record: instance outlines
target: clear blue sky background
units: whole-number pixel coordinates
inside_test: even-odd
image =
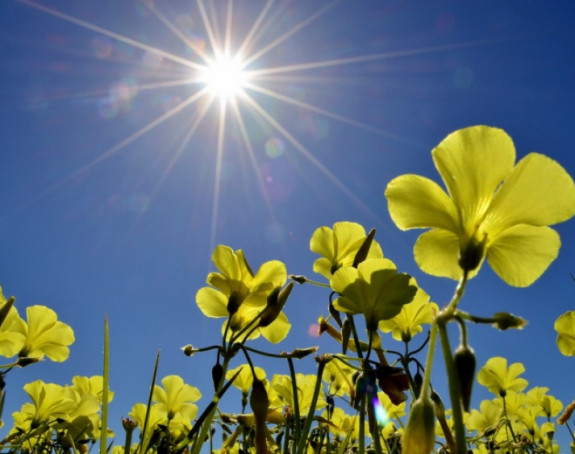
[[[38,378],[62,384],[70,383],[72,376],[101,374],[104,315],[108,314],[111,333],[111,388],[117,393],[111,407],[111,426],[120,432],[118,420],[146,398],[156,352],[161,349],[159,377],[177,373],[202,390],[206,405],[211,388],[209,372],[215,360],[212,353],[186,358],[178,348],[189,343],[199,347],[218,343],[221,320],[206,319],[195,305],[195,294],[213,267],[210,261],[212,247],[222,243],[244,251],[253,267],[271,258],[285,261],[289,273],[313,276],[309,239],[317,227],[348,219],[375,229],[385,254],[402,270],[411,273],[440,306],[449,300],[456,283],[424,275],[413,262],[412,247],[419,232],[400,232],[390,220],[383,192],[388,181],[399,174],[416,173],[438,180],[429,151],[452,130],[478,123],[504,128],[513,138],[519,157],[536,150],[558,160],[574,176],[573,109],[575,102],[575,4],[570,1],[490,1],[478,3],[447,1],[341,1],[319,13],[328,2],[274,2],[250,48],[254,52],[276,43],[247,69],[262,69],[312,63],[297,70],[275,74],[258,83],[280,97],[247,91],[282,130],[244,103],[240,107],[253,151],[253,160],[230,116],[227,120],[222,152],[218,154],[218,105],[212,106],[191,138],[186,137],[201,108],[196,102],[123,146],[117,146],[202,88],[197,84],[166,84],[196,76],[179,59],[198,60],[181,39],[138,1],[39,1],[4,0],[0,5],[0,159],[3,185],[0,191],[0,282],[6,295],[15,295],[19,311],[32,304],[46,304],[75,329],[76,339],[69,360],[62,364],[44,363],[9,373],[4,420],[10,427],[11,413],[24,402],[21,385]],[[573,221],[557,226],[564,242],[559,257],[540,280],[528,289],[509,288],[486,266],[469,285],[462,307],[475,314],[486,316],[503,309],[525,317],[530,323],[522,332],[498,332],[487,326],[473,327],[469,336],[481,367],[490,356],[500,355],[525,364],[530,386],[546,386],[567,405],[575,396],[572,383],[573,360],[558,354],[552,322],[562,313],[575,307],[575,284],[568,274],[575,271],[575,225]],[[320,344],[322,352],[339,351],[331,340],[311,337],[307,332],[320,314],[327,314],[328,293],[304,285],[295,289],[285,311],[293,325],[286,342],[278,346],[255,343],[270,352]],[[212,49],[195,1],[156,1],[158,10],[186,36]],[[266,3],[262,1],[241,0],[234,2],[231,47],[244,39]],[[217,1],[206,11],[222,37],[227,2]],[[271,373],[288,373],[285,364],[256,360]],[[138,47],[101,33],[96,26],[139,43]],[[84,22],[87,27],[47,12],[44,6]],[[301,362],[301,371],[312,372],[312,360]],[[437,366],[436,386],[444,380]],[[488,394],[478,390],[474,402]]]

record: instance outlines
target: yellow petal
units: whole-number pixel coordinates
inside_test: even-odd
[[[483,216],[488,208],[494,193],[499,186],[511,172],[515,159],[515,150],[512,140],[503,130],[485,126],[474,126],[453,132],[444,139],[432,152],[434,162],[453,200],[459,211],[463,227],[467,232],[471,232],[477,223]]]
[[[263,263],[257,272],[251,284],[253,292],[271,290],[272,288],[284,285],[287,279],[287,273],[285,265],[283,262],[277,260],[274,260]]]
[[[543,226],[552,225],[567,220],[575,214],[575,185],[572,179],[562,167],[555,161],[541,154],[531,153],[521,160],[496,194],[484,223],[484,229],[496,234],[508,227],[519,224],[527,224],[537,226]]]
[[[209,317],[226,317],[229,315],[227,309],[227,299],[225,295],[214,289],[207,287],[205,287],[198,290],[196,294],[196,302],[203,314]]]
[[[397,226],[403,230],[414,228],[422,228],[435,227],[451,231],[455,233],[458,231],[458,214],[453,202],[441,187],[431,180],[417,175],[403,175],[392,180],[386,188],[385,195],[388,201],[388,208],[392,219]]]
[[[459,238],[454,234],[445,230],[434,229],[420,235],[415,244],[414,249],[414,253],[415,259],[419,267],[425,272],[432,275],[440,277],[445,277],[457,280],[461,278],[463,273],[458,264],[459,248]]]
[[[238,262],[238,258],[234,252],[230,247],[223,245],[218,245],[213,252],[212,259],[216,267],[232,280],[241,280],[242,276],[240,264]]]
[[[284,339],[290,331],[291,325],[288,320],[285,314],[281,312],[273,323],[266,327],[259,329],[263,337],[269,341],[273,343],[278,343]]]
[[[537,227],[525,225],[517,225],[502,232],[492,244],[488,245],[487,260],[496,273],[508,284],[517,287],[525,287],[530,285],[539,278],[557,256],[561,244],[559,236],[553,229],[546,227]]]
[[[561,353],[566,356],[575,356],[575,311],[570,311],[563,314],[555,321],[554,328],[558,333],[557,342],[558,347]]]

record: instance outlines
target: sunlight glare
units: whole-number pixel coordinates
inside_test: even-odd
[[[225,54],[215,56],[217,57],[200,73],[200,81],[204,83],[208,92],[214,96],[219,97],[221,101],[226,101],[234,98],[243,93],[243,88],[248,81],[247,73],[244,70],[244,66],[239,58],[230,56]]]

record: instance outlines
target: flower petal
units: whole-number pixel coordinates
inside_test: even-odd
[[[462,225],[466,232],[472,232],[478,221],[482,219],[489,206],[494,192],[510,173],[513,167],[515,159],[515,150],[512,140],[503,130],[486,126],[474,126],[455,131],[446,137],[432,152],[434,162],[459,212]]]
[[[458,264],[459,248],[459,239],[454,233],[444,230],[434,229],[420,235],[415,244],[414,249],[414,253],[415,259],[419,267],[425,272],[434,276],[451,278],[458,281],[464,273]]]
[[[196,294],[196,302],[203,314],[209,317],[227,317],[229,314],[227,310],[227,299],[224,294],[210,287],[205,287],[198,290]]]
[[[288,320],[286,315],[282,311],[275,320],[269,326],[259,329],[263,337],[272,343],[276,344],[282,341],[287,335],[291,329],[291,325]]]
[[[265,291],[270,290],[275,287],[280,287],[284,285],[287,279],[287,273],[285,265],[283,262],[276,260],[272,260],[262,264],[258,270],[252,282],[251,281],[252,292]]]
[[[484,228],[488,231],[492,231],[496,234],[508,227],[519,224],[527,224],[537,226],[553,225],[571,218],[575,213],[575,184],[567,172],[555,161],[543,155],[535,153],[531,153],[519,162],[495,196],[487,216],[484,222]]]
[[[241,268],[238,262],[238,258],[234,252],[230,247],[223,245],[218,245],[215,249],[212,256],[212,260],[216,267],[225,275],[231,279],[236,280],[241,280],[242,278]]]
[[[558,332],[557,341],[558,348],[563,355],[568,356],[575,356],[575,311],[568,311],[560,316],[555,322],[554,329]]]
[[[458,229],[458,216],[456,208],[453,202],[441,187],[431,180],[417,175],[403,175],[392,180],[386,188],[385,195],[388,201],[388,208],[392,219],[397,226],[403,230],[414,228],[425,228],[432,227],[444,229],[456,233]]]
[[[496,273],[508,284],[517,287],[527,287],[540,277],[557,256],[561,244],[559,236],[553,229],[546,227],[537,227],[526,225],[516,225],[506,230],[496,237],[494,242],[488,246],[487,260]]]

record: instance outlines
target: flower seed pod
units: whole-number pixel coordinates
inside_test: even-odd
[[[413,403],[409,416],[408,422],[403,435],[402,454],[430,454],[433,450],[435,439],[435,415],[434,406],[427,396],[426,398],[420,398]]]
[[[461,395],[461,399],[464,410],[468,412],[470,408],[471,395],[476,365],[476,360],[474,352],[472,348],[466,345],[459,345],[455,351],[453,359],[455,368],[460,385]]]

